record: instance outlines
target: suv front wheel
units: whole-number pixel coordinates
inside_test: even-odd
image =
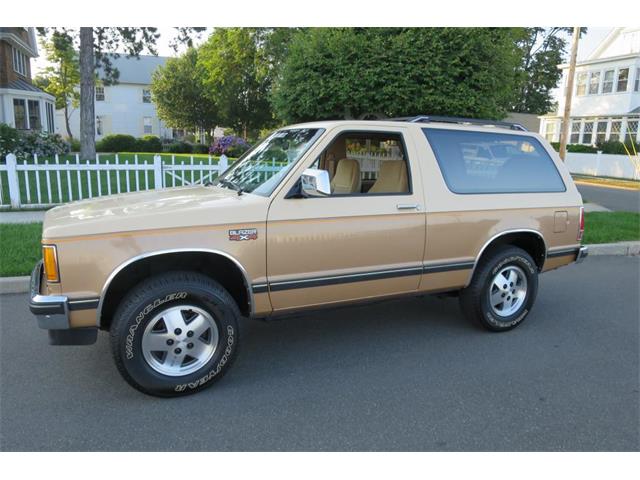
[[[518,247],[510,246],[501,246],[482,258],[469,285],[461,291],[460,300],[461,307],[466,317],[478,322],[484,327],[492,331],[504,331],[512,329],[522,323],[532,308],[538,290],[538,270],[536,264],[528,253]]]
[[[144,393],[160,396],[174,396],[193,393],[209,386],[225,374],[236,354],[238,342],[238,322],[240,313],[232,296],[218,283],[206,276],[193,272],[170,272],[146,280],[133,289],[124,299],[116,311],[110,332],[112,353],[119,371],[127,382]]]

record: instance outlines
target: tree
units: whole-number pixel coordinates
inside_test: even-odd
[[[80,79],[80,128],[81,156],[85,159],[95,158],[95,113],[94,96],[96,77],[96,73],[100,71],[102,83],[106,85],[117,82],[118,72],[113,66],[111,60],[122,51],[128,56],[137,56],[145,50],[152,54],[157,54],[155,47],[159,34],[155,27],[82,27],[78,30],[63,28],[38,28],[39,35],[46,37],[50,31],[57,32],[65,32],[74,39],[74,45],[79,44]],[[179,27],[178,32],[177,42],[188,43],[190,39],[190,32],[201,32],[204,27]]]
[[[69,119],[73,110],[79,106],[80,95],[77,88],[80,78],[78,56],[74,48],[72,37],[66,32],[56,31],[44,45],[47,61],[52,65],[45,68],[42,74],[34,78],[34,84],[55,97],[55,107],[64,111],[65,126],[68,138],[73,139],[69,123]]]
[[[516,69],[515,81],[517,94],[512,108],[515,112],[539,114],[548,113],[553,107],[553,99],[552,90],[557,87],[562,74],[558,66],[563,61],[572,27],[535,27],[520,29],[520,34],[516,44],[516,49],[521,60]],[[581,34],[586,33],[586,28],[581,28]]]
[[[217,109],[221,123],[232,128],[246,139],[250,132],[256,132],[273,121],[269,99],[269,93],[271,85],[270,68],[262,53],[257,29],[245,28],[217,28],[199,50],[197,63],[204,69],[204,84]]]
[[[153,74],[151,87],[152,97],[157,109],[160,118],[173,128],[207,130],[215,127],[218,122],[218,117],[215,103],[211,99],[202,81],[205,76],[202,65],[198,64],[198,50],[191,48],[180,57],[169,59],[165,65],[158,68]]]
[[[355,118],[425,114],[496,118],[502,118],[512,101],[515,68],[518,60],[513,45],[516,38],[514,29],[486,28],[318,28],[297,33],[291,41],[288,56],[283,65],[278,84],[274,90],[273,101],[277,114],[287,121],[303,121],[316,119]]]

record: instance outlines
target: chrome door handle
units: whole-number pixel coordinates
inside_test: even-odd
[[[420,210],[420,205],[418,204],[397,204],[396,207],[399,210]]]

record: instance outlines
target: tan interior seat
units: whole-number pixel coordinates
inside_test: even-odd
[[[331,190],[333,194],[344,194],[359,193],[361,190],[361,182],[360,167],[357,160],[344,158],[338,161],[335,174],[331,182]]]
[[[404,193],[408,192],[408,184],[406,164],[404,160],[389,160],[381,162],[378,178],[374,184],[367,193]]]

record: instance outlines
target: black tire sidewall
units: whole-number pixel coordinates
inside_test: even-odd
[[[235,355],[238,341],[238,331],[237,312],[221,292],[190,283],[181,284],[168,282],[166,285],[149,287],[148,292],[137,296],[136,300],[126,305],[122,312],[116,314],[120,323],[112,342],[116,361],[120,363],[121,371],[129,383],[143,392],[161,396],[173,396],[191,393],[211,385],[225,373]],[[143,333],[149,322],[163,310],[181,305],[191,305],[199,307],[211,314],[218,327],[219,338],[218,345],[214,354],[207,364],[195,372],[184,376],[175,377],[164,375],[154,370],[143,357],[142,342]]]
[[[480,290],[479,305],[483,322],[489,328],[496,331],[511,330],[523,322],[529,313],[536,298],[538,286],[538,269],[531,257],[523,251],[519,249],[509,249],[501,255],[497,255],[488,265],[487,272],[483,279],[483,284]],[[513,314],[507,317],[500,317],[495,315],[492,310],[489,300],[489,293],[493,279],[501,270],[508,266],[517,266],[522,270],[527,278],[527,292],[525,301],[521,307]]]

